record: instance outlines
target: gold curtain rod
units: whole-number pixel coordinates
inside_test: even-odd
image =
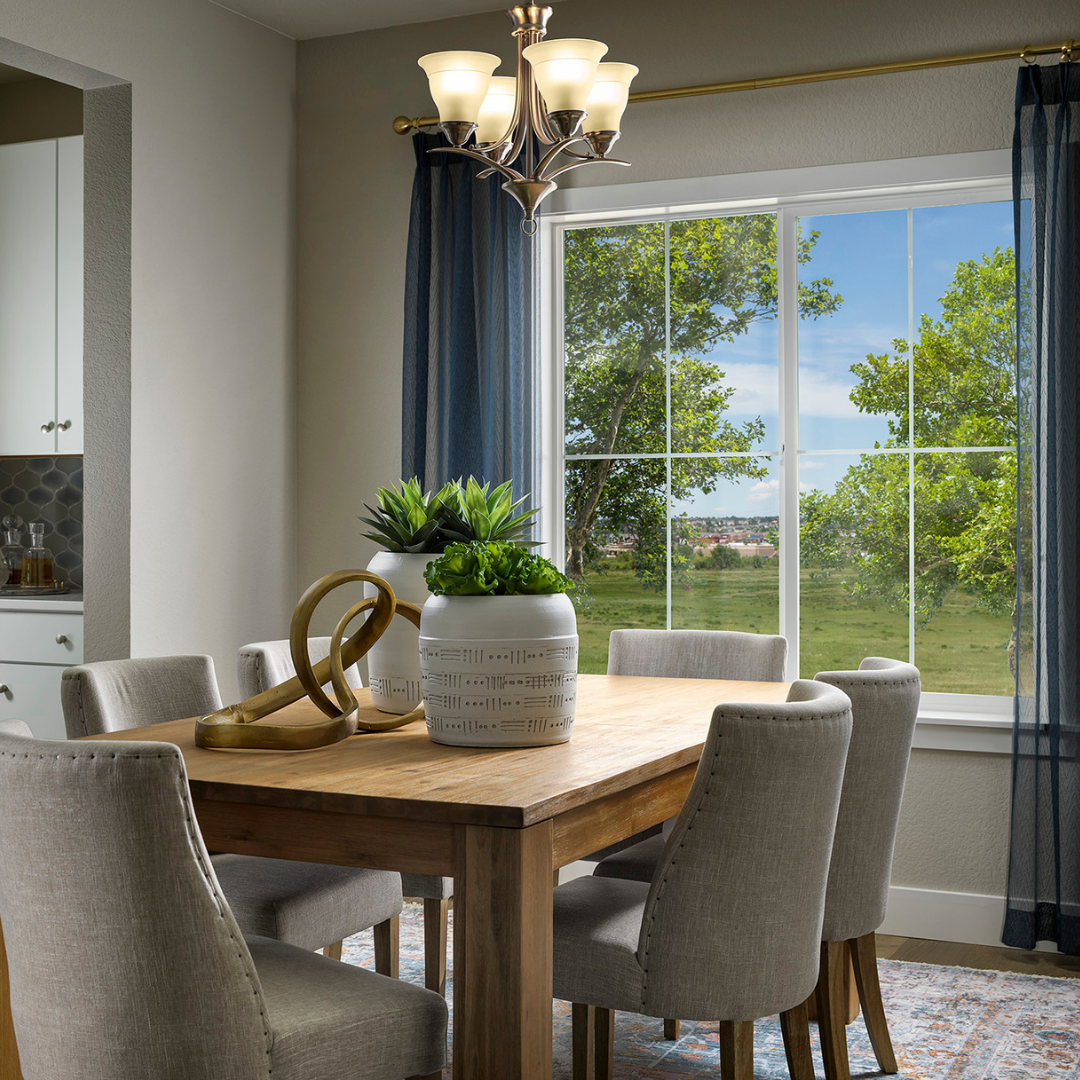
[[[632,93],[628,96],[630,103],[692,97],[781,86],[786,86],[842,79],[1012,59],[1029,61],[1036,56],[1060,53],[1063,62],[1072,62],[1076,41],[1071,40],[1061,44],[996,50],[909,61],[902,61],[798,74]],[[394,131],[401,135],[438,125],[438,117],[414,117],[399,116],[393,122]]]

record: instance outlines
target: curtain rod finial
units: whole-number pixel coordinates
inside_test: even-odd
[[[404,115],[400,115],[393,120],[393,128],[394,132],[400,135],[405,135],[410,133],[416,126],[415,121]]]

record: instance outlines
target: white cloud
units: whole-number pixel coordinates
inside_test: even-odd
[[[779,492],[779,480],[775,479],[767,481],[760,481],[751,488],[746,496],[748,501],[755,502],[761,502],[773,499],[777,497]]]
[[[802,458],[800,461],[800,471],[807,470],[821,470],[826,468],[825,461]]]

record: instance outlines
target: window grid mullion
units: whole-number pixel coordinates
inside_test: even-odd
[[[664,228],[665,319],[665,427],[666,511],[666,627],[669,631],[672,627],[671,609],[672,605],[672,516],[673,512],[672,479],[671,384],[671,348],[670,239],[670,222],[665,219]]]

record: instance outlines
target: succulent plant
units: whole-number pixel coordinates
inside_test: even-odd
[[[510,480],[489,492],[490,483],[486,482],[481,486],[471,475],[464,488],[459,480],[445,486],[443,492],[452,487],[454,496],[446,499],[441,529],[447,543],[469,543],[475,541],[504,541],[527,547],[537,546],[539,542],[527,538],[537,510],[528,511],[515,515],[514,511],[524,502],[524,498],[514,501]]]
[[[401,484],[400,489],[379,488],[377,509],[364,504],[371,517],[359,517],[376,531],[362,534],[388,551],[402,553],[442,553],[451,540],[442,534],[442,526],[447,504],[457,502],[457,484],[449,481],[435,496],[423,492],[417,478],[413,478]]]

